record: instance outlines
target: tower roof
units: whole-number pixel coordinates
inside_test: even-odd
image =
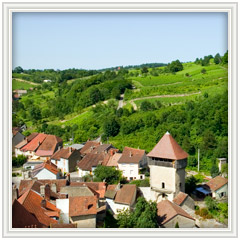
[[[184,159],[188,157],[188,154],[180,147],[176,141],[171,135],[168,131],[160,140],[157,144],[147,156],[150,157],[155,157],[159,158],[168,159],[179,160]]]

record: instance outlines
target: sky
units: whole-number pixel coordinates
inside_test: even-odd
[[[59,69],[61,70],[70,68],[87,69],[98,69],[119,66],[136,65],[146,63],[168,63],[174,60],[178,59],[182,62],[193,61],[206,55],[219,53],[222,55],[228,50],[228,44],[227,13],[111,13],[105,13],[13,13],[13,42],[13,68],[20,66],[24,69]]]

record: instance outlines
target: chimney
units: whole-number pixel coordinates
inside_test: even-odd
[[[40,146],[40,141],[38,141],[38,146]]]
[[[46,200],[44,198],[41,202],[41,207],[46,208]]]
[[[67,176],[67,180],[70,184],[71,180],[70,182],[71,179],[70,178],[70,173],[68,173]]]
[[[72,151],[72,148],[70,146],[69,148],[69,153],[73,152]]]
[[[60,144],[58,147],[58,150],[62,149],[61,148]]]
[[[42,185],[40,187],[40,194],[44,199],[45,197],[45,187],[46,186]]]
[[[132,152],[130,151],[129,157],[133,156],[132,155]]]
[[[55,183],[51,184],[51,191],[57,193],[57,188]]]
[[[46,184],[45,187],[45,198],[46,200],[50,200],[50,188],[49,184]]]

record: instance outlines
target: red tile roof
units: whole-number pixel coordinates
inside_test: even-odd
[[[110,144],[102,144],[98,146],[91,151],[91,153],[97,153],[95,154],[101,153],[107,151],[111,148],[112,148],[114,147]]]
[[[80,153],[83,155],[89,153],[98,146],[101,144],[99,142],[91,141],[87,141],[83,148],[80,150]]]
[[[97,214],[97,197],[95,196],[80,196],[78,197],[69,197],[69,216],[71,217],[75,216],[90,215]]]
[[[15,146],[15,149],[20,149],[28,143],[27,139],[25,139],[23,140]]]
[[[46,137],[36,152],[36,155],[41,156],[52,156],[56,149],[58,144],[62,144],[63,140],[60,138],[54,135],[47,135]]]
[[[41,178],[41,183],[45,184],[43,185],[47,184],[51,185],[52,184],[56,184],[57,190],[57,192],[59,192],[61,188],[62,187],[67,186],[68,181],[65,179],[46,179],[42,180]]]
[[[60,210],[54,205],[48,201],[46,199],[46,205],[44,208],[42,205],[42,200],[45,200],[39,194],[32,190],[28,190],[30,191],[25,192],[18,200],[19,203],[23,205],[26,209],[26,210],[35,215],[39,222],[43,224],[48,227],[49,227],[51,223],[56,223],[58,222],[54,219],[53,219],[46,214],[46,212],[53,211],[54,213],[55,211],[54,216],[56,216],[56,212],[60,213]]]
[[[58,160],[60,160],[60,158],[66,159],[70,159],[68,158],[74,153],[72,152],[78,151],[72,148],[61,148],[52,155],[51,159]]]
[[[26,137],[28,141],[29,142],[35,138],[39,133],[35,132]]]
[[[174,203],[180,206],[188,196],[188,194],[181,192],[179,192],[175,198],[173,200]]]
[[[159,224],[161,224],[161,225],[166,223],[175,217],[175,216],[180,215],[187,218],[194,220],[194,218],[192,217],[180,207],[177,205],[173,203],[168,200],[163,200],[157,204],[157,212]]]
[[[56,165],[52,163],[46,162],[39,164],[35,166],[32,172],[32,175],[33,177],[37,175],[41,170],[46,169],[56,175],[57,175],[59,171]]]
[[[105,193],[106,189],[106,183],[104,182],[72,182],[71,181],[70,186],[86,186],[91,189],[92,189],[100,195],[100,198],[104,198]]]
[[[160,140],[150,153],[146,156],[151,157],[153,157],[166,159],[179,160],[184,159],[188,157],[188,154],[182,149],[171,135],[167,132]]]
[[[206,184],[212,191],[216,191],[217,190],[223,186],[228,183],[228,179],[224,178],[220,176],[216,176],[216,177],[212,179],[208,182]]]
[[[122,186],[120,190],[117,191],[116,196],[114,202],[122,204],[125,204],[130,205],[135,199],[133,198],[136,198],[136,194],[137,188],[135,184],[126,184]]]
[[[116,153],[112,156],[110,156],[109,160],[106,165],[107,166],[113,167],[117,167],[118,166],[118,162],[122,155],[121,153]]]
[[[26,191],[30,190],[33,185],[33,183],[36,181],[34,180],[21,180],[19,187],[19,196],[20,196],[26,192]]]
[[[36,151],[39,147],[40,145],[44,140],[47,136],[46,134],[40,133],[27,144],[22,148],[21,147],[21,151],[25,152],[26,151]]]
[[[42,228],[43,226],[34,215],[30,213],[27,209],[16,200],[14,200],[12,207],[12,227],[15,228],[22,228],[29,227],[34,228],[34,227],[38,228]]]
[[[118,161],[118,163],[139,163],[139,162],[143,157],[145,153],[145,150],[136,149],[128,147],[125,147],[122,153],[122,155]]]
[[[92,167],[96,167],[97,165],[101,165],[105,158],[106,158],[107,154],[103,153],[97,154],[91,153],[89,153],[85,155],[81,161],[77,164],[80,169],[87,171],[91,171],[92,169]]]

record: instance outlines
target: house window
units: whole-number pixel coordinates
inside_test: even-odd
[[[141,174],[140,179],[143,179],[142,175]]]
[[[133,180],[133,177],[130,177],[130,180]]]
[[[181,181],[179,184],[179,187],[181,187]]]
[[[133,170],[130,170],[130,175],[134,174],[133,173]]]
[[[165,183],[163,181],[162,183],[162,187],[164,190],[165,186]]]

